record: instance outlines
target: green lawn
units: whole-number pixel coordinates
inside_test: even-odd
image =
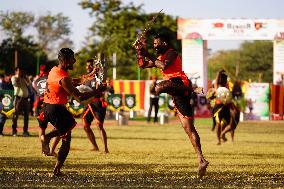
[[[99,188],[284,188],[284,122],[245,122],[240,124],[236,131],[234,144],[229,141],[220,146],[216,145],[217,141],[216,134],[211,131],[211,123],[209,119],[196,119],[196,126],[199,133],[205,158],[210,162],[207,174],[202,180],[197,179],[197,162],[195,153],[179,122],[171,120],[169,124],[161,125],[147,125],[145,121],[130,121],[128,126],[118,126],[112,121],[106,121],[106,125],[110,154],[98,153],[91,151],[91,144],[87,139],[82,127],[74,128],[72,136],[71,150],[62,170],[66,177],[54,178],[49,177],[47,173],[51,173],[56,160],[51,157],[45,157],[41,155],[41,146],[37,134],[36,122],[33,118],[30,123],[32,137],[11,137],[11,119],[6,123],[4,131],[8,136],[0,137],[0,188],[15,187],[64,187],[71,188],[85,187],[90,188],[94,187]],[[98,144],[102,149],[102,145],[97,129],[94,129]],[[22,125],[21,119],[18,125]],[[21,127],[18,132],[22,133]],[[81,119],[77,122],[81,124]]]

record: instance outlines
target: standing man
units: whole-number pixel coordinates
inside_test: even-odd
[[[58,153],[57,160],[53,172],[53,176],[58,176],[62,175],[61,168],[65,161],[70,149],[71,137],[71,130],[75,127],[76,123],[71,113],[66,109],[65,105],[68,100],[68,96],[72,96],[78,101],[86,100],[94,96],[100,96],[101,92],[96,89],[90,92],[81,93],[78,89],[74,87],[72,78],[69,77],[68,70],[73,70],[73,65],[76,61],[74,53],[71,49],[67,48],[63,48],[59,51],[58,56],[59,64],[51,69],[48,76],[46,90],[44,96],[44,106],[43,110],[46,121],[51,123],[56,129],[45,135],[44,140],[42,140],[42,152],[46,154],[50,154],[50,149],[49,144],[51,139],[59,135],[62,139],[62,143]],[[92,77],[92,75],[88,75],[88,77]],[[84,75],[82,78],[85,79]]]
[[[162,75],[164,80],[158,83],[155,89],[157,94],[164,93],[168,93],[173,97],[174,103],[178,113],[179,118],[185,131],[189,138],[197,154],[199,164],[198,171],[199,178],[201,178],[205,175],[207,167],[209,162],[205,160],[202,153],[200,139],[198,134],[194,126],[194,116],[190,102],[192,90],[191,84],[185,73],[182,70],[182,64],[181,59],[177,52],[170,46],[169,41],[167,37],[159,34],[160,35],[155,36],[153,45],[156,52],[158,56],[154,57],[150,56],[146,48],[146,44],[145,39],[141,39],[135,46],[137,53],[138,63],[141,68],[149,68],[156,67],[160,69]]]
[[[155,88],[157,85],[157,77],[155,76],[154,75],[151,79],[153,80],[150,86],[150,103],[148,113],[147,122],[150,122],[151,118],[152,109],[154,106],[154,123],[157,123],[158,122],[158,118],[157,116],[159,108],[159,96],[160,95],[156,94]]]
[[[93,120],[95,119],[95,121],[100,131],[101,138],[104,146],[104,151],[105,153],[109,153],[109,151],[107,145],[107,137],[106,132],[103,126],[104,121],[106,113],[107,102],[103,99],[103,93],[102,96],[94,98],[91,103],[88,104],[83,114],[82,120],[83,120],[84,129],[86,133],[88,138],[92,144],[93,146],[93,151],[99,151],[98,145],[97,145],[94,133],[90,127]],[[86,69],[89,75],[95,68],[97,77],[91,80],[85,82],[84,85],[88,86],[95,89],[99,81],[98,76],[99,68],[96,64],[96,60],[94,59],[89,59],[86,64]]]
[[[12,84],[14,88],[14,108],[15,110],[12,121],[12,134],[13,136],[17,136],[17,125],[18,117],[21,112],[23,112],[24,118],[23,136],[25,137],[30,136],[29,132],[28,132],[29,112],[30,108],[29,97],[28,85],[29,87],[30,82],[28,78],[20,67],[16,67],[15,71],[15,75],[11,77]]]

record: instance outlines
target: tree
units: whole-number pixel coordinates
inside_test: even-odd
[[[14,12],[8,13],[10,12],[3,13],[5,12],[0,12],[0,24],[7,36],[15,41],[18,39],[23,37],[23,34],[25,30],[29,27],[30,27],[34,20],[34,16],[32,13],[24,12]]]
[[[273,78],[272,76],[273,60],[273,45],[272,41],[254,41],[252,42],[245,42],[241,45],[240,52],[240,77],[242,77],[246,79],[247,80],[251,79],[252,81],[267,82],[272,82]]]
[[[37,19],[34,25],[37,31],[38,35],[38,37],[37,35],[39,45],[43,48],[46,53],[50,55],[50,57],[54,58],[54,57],[57,53],[58,49],[63,48],[61,47],[66,47],[66,45],[71,48],[73,43],[67,38],[70,33],[71,33],[70,28],[70,19],[61,13],[55,14],[57,15],[53,15],[50,13],[46,14],[48,15],[41,16]]]
[[[254,42],[247,41],[242,44],[239,50],[224,51],[220,51],[216,53],[213,57],[209,59],[209,67],[210,79],[214,79],[215,75],[219,70],[224,69],[228,72],[229,76],[234,80],[238,79],[245,80],[250,80],[256,82],[272,82],[272,75],[273,53],[273,45],[271,41],[252,41]]]
[[[1,51],[0,52],[0,67],[4,69],[6,74],[12,74],[14,73],[14,69],[15,67],[13,63],[14,61],[14,49],[16,48],[18,52],[19,62],[18,61],[18,66],[20,66],[25,70],[28,75],[34,75],[36,74],[37,64],[36,66],[37,60],[37,54],[41,54],[39,61],[41,62],[45,62],[47,61],[47,57],[46,55],[37,44],[33,43],[29,38],[20,38],[15,42],[17,43],[13,42],[13,39],[10,38],[3,40],[0,46]]]
[[[136,38],[138,30],[143,30],[148,20],[152,18],[154,14],[145,14],[142,9],[142,5],[136,6],[131,3],[123,6],[120,0],[103,0],[89,1],[83,0],[80,4],[82,8],[91,10],[91,15],[95,17],[96,20],[90,29],[92,33],[91,39],[93,39],[90,45],[92,50],[91,56],[99,52],[104,52],[107,57],[111,57],[113,53],[117,53],[117,74],[119,79],[137,79],[137,68],[135,51],[132,45]],[[157,30],[163,26],[163,31],[171,33],[174,37],[176,30],[176,20],[170,16],[164,15],[158,17],[155,24],[147,34],[151,35],[158,31]],[[149,75],[148,71],[144,70],[141,73],[141,78],[146,79]],[[152,39],[149,37],[149,43],[152,44]],[[108,63],[112,60],[108,59]]]
[[[240,54],[239,50],[231,50],[227,51],[220,51],[216,53],[209,59],[208,68],[209,78],[210,80],[214,80],[218,72],[223,69],[227,72],[230,78],[234,80],[238,78],[239,75],[237,69],[238,71],[239,54]]]

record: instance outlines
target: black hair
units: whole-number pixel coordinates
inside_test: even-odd
[[[154,35],[154,39],[159,39],[163,42],[168,43],[166,44],[170,44],[169,36],[165,34],[160,33],[158,34],[155,36]]]
[[[74,56],[74,53],[71,49],[67,48],[63,48],[59,51],[58,56],[58,60],[61,62],[65,61],[71,57]]]
[[[222,85],[226,85],[227,81],[227,74],[226,76],[225,72],[221,72],[220,75],[218,83]]]
[[[93,58],[90,59],[89,60],[88,58],[87,63],[91,63],[92,67],[95,63],[95,59]]]
[[[16,68],[15,66],[15,71],[18,70],[23,70],[23,68],[19,66],[17,66]]]

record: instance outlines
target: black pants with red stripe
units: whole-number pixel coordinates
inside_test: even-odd
[[[175,107],[178,111],[178,112],[184,116],[189,117],[193,117],[193,109],[191,104],[190,103],[190,102],[192,91],[190,86],[185,86],[181,78],[177,77],[174,78],[169,79],[171,80],[165,80],[158,83],[155,89],[157,94],[164,93],[166,93],[172,96],[174,101]]]
[[[104,121],[106,114],[106,107],[103,107],[102,102],[100,101],[96,101],[94,102],[87,105],[89,106],[86,107],[83,115],[82,118],[89,126],[95,118],[97,123],[102,124],[104,123]]]

